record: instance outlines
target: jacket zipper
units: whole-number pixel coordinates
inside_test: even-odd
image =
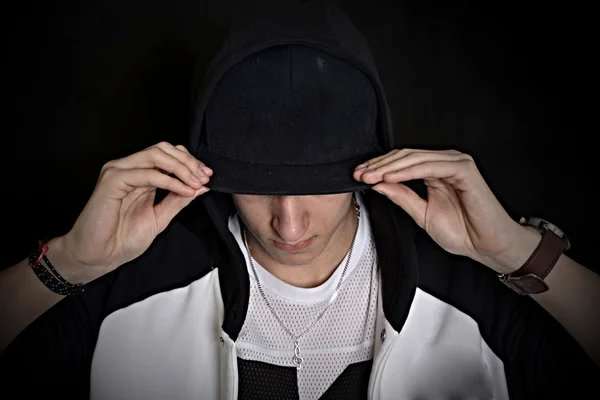
[[[396,337],[390,338],[391,342],[388,345],[379,363],[375,367],[375,374],[370,392],[367,399],[375,399],[374,395],[376,388],[380,388],[381,372],[385,364],[394,345],[394,342],[397,340],[398,336],[394,336]]]

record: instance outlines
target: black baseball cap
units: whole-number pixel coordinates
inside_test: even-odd
[[[369,159],[385,153],[378,139],[378,106],[376,90],[368,75],[347,61],[315,47],[302,44],[281,44],[251,54],[229,68],[218,81],[209,99],[204,114],[199,143],[194,155],[211,168],[213,174],[207,186],[212,190],[229,193],[283,195],[331,194],[361,190],[373,186],[355,180],[352,175],[356,166]]]

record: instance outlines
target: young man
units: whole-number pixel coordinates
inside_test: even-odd
[[[233,30],[208,72],[194,89],[191,137],[188,148],[163,143],[105,165],[91,198],[70,232],[35,249],[31,258],[1,273],[2,375],[21,395],[43,392],[64,398],[121,399],[298,399],[439,399],[443,398],[498,399],[563,398],[596,389],[599,362],[597,305],[600,294],[600,277],[563,254],[569,243],[559,230],[530,218],[521,224],[511,219],[496,200],[469,156],[455,151],[394,150],[387,103],[366,43],[342,12],[327,4],[307,2],[288,13]],[[410,188],[415,180],[426,182],[425,200]],[[156,189],[167,189],[166,197],[157,202]]]

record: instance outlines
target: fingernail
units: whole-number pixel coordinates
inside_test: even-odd
[[[366,164],[362,164],[358,166],[357,165],[356,170],[360,170],[366,168],[367,165]]]
[[[204,165],[202,165],[199,170],[200,175],[208,175],[212,173],[212,170],[208,167]]]

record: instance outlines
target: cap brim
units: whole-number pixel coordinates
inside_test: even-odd
[[[375,150],[357,157],[332,163],[308,165],[274,165],[248,162],[227,158],[210,152],[204,146],[200,146],[196,149],[195,156],[214,171],[206,188],[220,192],[238,194],[271,195],[310,195],[343,193],[368,189],[374,185],[356,181],[353,176],[356,166],[372,158],[384,154],[383,150],[379,151]]]

